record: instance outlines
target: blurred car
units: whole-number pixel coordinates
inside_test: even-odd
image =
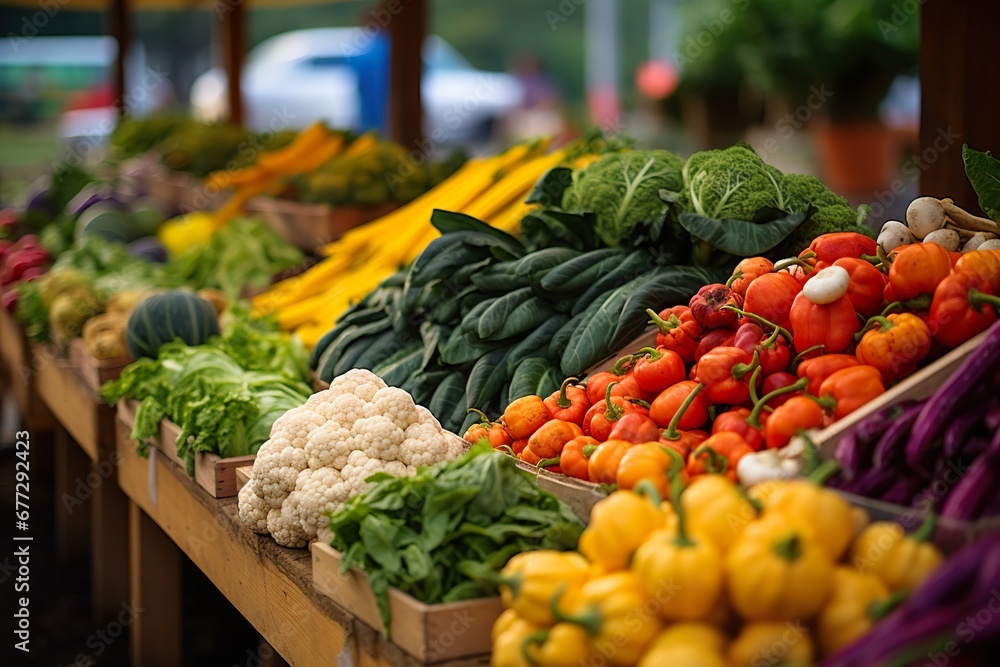
[[[333,127],[356,130],[385,129],[385,102],[388,96],[388,40],[383,36],[372,37],[359,28],[320,28],[287,32],[264,41],[249,52],[241,75],[246,122],[251,129],[301,128],[318,119]],[[521,84],[509,74],[477,70],[441,37],[431,35],[424,42],[422,92],[425,134],[441,144],[482,140],[491,134],[495,121],[519,106],[523,95]],[[226,73],[220,68],[213,68],[199,77],[192,86],[190,97],[193,115],[206,120],[222,119],[227,116]]]

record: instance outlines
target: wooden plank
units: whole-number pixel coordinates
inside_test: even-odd
[[[490,632],[494,622],[504,610],[498,598],[493,598],[432,605],[422,603],[396,588],[392,588],[389,593],[390,617],[389,640],[428,665],[447,659],[489,654],[490,650]],[[311,544],[313,581],[314,586],[370,626],[381,627],[379,611],[366,574],[355,568],[344,574],[339,573],[341,554],[329,545],[319,542]]]
[[[245,2],[225,2],[215,6],[221,14],[222,24],[222,58],[227,77],[227,94],[230,122],[236,125],[244,125],[245,120],[241,78],[242,64],[246,49],[246,21]]]
[[[120,613],[122,602],[129,600],[129,581],[126,574],[129,570],[129,545],[128,536],[129,514],[127,498],[117,486],[114,467],[118,455],[114,451],[114,456],[96,463],[93,467],[100,477],[91,500],[91,533],[90,537],[91,573],[91,599],[94,622],[99,626],[107,624]]]
[[[128,503],[129,542],[129,577],[131,596],[130,609],[133,622],[129,632],[131,664],[147,667],[180,667],[182,663],[182,617],[181,613],[182,569],[181,552],[157,524],[135,504]]]
[[[23,420],[28,429],[35,433],[45,430],[50,430],[54,425],[53,417],[45,405],[39,398],[36,391],[36,376],[31,346],[23,330],[5,309],[0,309],[0,355],[3,359],[10,388]]]
[[[995,120],[1000,106],[1000,87],[983,83],[995,81],[995,31],[1000,22],[1000,4],[993,0],[921,1],[921,37],[919,67],[922,94],[920,136],[921,154],[912,161],[921,171],[920,190],[922,194],[953,198],[960,206],[979,213],[978,199],[965,176],[960,146],[964,143],[978,150],[1000,152],[1000,124]]]
[[[113,439],[113,418],[109,407],[99,403],[96,396],[85,386],[78,373],[74,372],[68,360],[59,359],[54,349],[48,346],[34,345],[33,350],[34,366],[37,372],[36,383],[38,394],[58,421],[93,461],[98,460],[102,438],[109,446]]]
[[[90,525],[89,513],[84,505],[87,498],[82,498],[78,487],[85,484],[86,476],[91,472],[90,461],[85,453],[74,443],[65,429],[61,427],[56,427],[54,439],[55,451],[54,480],[55,502],[55,533],[56,551],[60,558],[71,558],[86,555]]]
[[[247,466],[243,467],[236,468],[237,494],[252,478],[252,466]]]
[[[390,64],[389,126],[391,135],[406,148],[421,150],[423,134],[423,119],[421,93],[421,82],[423,66],[422,55],[423,42],[427,31],[427,0],[386,0],[384,9],[390,16],[387,26],[391,41]]]
[[[120,116],[127,115],[126,75],[125,64],[130,46],[131,36],[129,17],[128,0],[111,0],[108,9],[108,20],[110,31],[115,40],[117,49],[113,70],[113,76],[115,96],[114,103],[118,110]]]

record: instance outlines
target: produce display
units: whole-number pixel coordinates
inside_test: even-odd
[[[465,450],[461,440],[443,430],[438,422],[405,391],[388,385],[377,376],[365,370],[354,369],[334,379],[328,388],[300,401],[274,421],[269,438],[261,445],[253,466],[253,481],[242,489],[239,496],[239,516],[255,533],[270,534],[278,544],[288,547],[303,547],[314,539],[330,540],[323,514],[336,511],[346,502],[366,489],[370,478],[378,472],[398,476],[413,476],[420,467],[458,458]]]
[[[178,425],[177,453],[187,464],[189,474],[193,475],[194,455],[198,452],[212,452],[224,457],[242,456],[255,453],[268,438],[273,422],[286,412],[305,403],[311,394],[302,346],[260,323],[236,319],[223,335],[210,338],[206,344],[190,346],[178,339],[162,345],[155,357],[143,356],[125,368],[118,379],[102,386],[102,397],[111,406],[123,398],[140,401],[131,435],[141,453],[148,452],[148,439],[159,437],[161,420],[168,419]],[[207,301],[199,310],[189,306],[197,296],[181,301],[181,295],[168,293],[151,307],[148,316],[170,318],[176,331],[190,331],[200,336],[206,332],[206,318],[215,316]],[[130,341],[141,341],[142,334],[157,334],[144,328],[129,337]],[[142,303],[132,316],[141,315]]]
[[[839,653],[894,620],[881,620],[908,594],[916,601],[929,590],[943,557],[920,533],[905,536],[895,523],[870,522],[837,495],[808,480],[779,481],[750,489],[749,497],[721,475],[708,474],[688,481],[680,456],[673,456],[669,487],[671,502],[661,504],[656,490],[641,484],[633,491],[619,490],[595,505],[579,543],[579,553],[535,551],[513,557],[502,572],[501,596],[507,609],[493,627],[493,667],[604,664],[627,666],[697,665],[708,667],[756,667],[778,645],[784,664],[875,664],[837,662]],[[794,628],[794,641],[787,640],[789,628]]]
[[[413,477],[394,477],[385,473],[370,479],[371,488],[330,515],[331,545],[342,552],[341,573],[355,566],[368,573],[369,581],[378,602],[385,632],[390,623],[388,588],[395,587],[428,604],[442,603],[496,596],[499,572],[513,556],[537,550],[563,550],[575,548],[583,525],[563,502],[536,487],[529,475],[517,469],[510,459],[484,445],[475,447],[455,461],[421,469]]]
[[[943,518],[973,520],[1000,514],[996,492],[997,474],[1000,468],[1000,413],[997,403],[1000,392],[997,352],[1000,347],[1000,325],[993,324],[985,340],[930,398],[899,403],[875,412],[848,431],[837,444],[834,455],[842,470],[827,484],[846,491],[900,505],[922,508],[929,500]],[[992,262],[1000,269],[999,254]],[[995,303],[1000,302],[996,297],[989,297]]]

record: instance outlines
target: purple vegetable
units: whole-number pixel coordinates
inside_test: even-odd
[[[947,427],[943,437],[943,457],[948,458],[954,458],[962,448],[969,434],[981,420],[983,415],[979,410],[975,407],[955,417]]]
[[[955,417],[955,411],[961,405],[971,400],[970,394],[980,389],[983,379],[994,371],[1000,358],[1000,324],[995,323],[989,330],[984,340],[966,359],[952,376],[942,385],[926,403],[913,425],[911,437],[906,449],[906,460],[913,469],[926,470],[927,466],[926,460],[934,443]]]
[[[843,486],[843,490],[870,498],[878,498],[891,487],[900,474],[899,470],[886,467],[866,469],[854,479]]]
[[[966,439],[959,452],[960,459],[969,462],[973,461],[984,452],[988,448],[991,437],[987,435],[977,433],[971,435]]]
[[[151,262],[160,263],[164,263],[168,261],[168,256],[166,250],[154,236],[148,236],[136,240],[127,245],[129,252],[132,256],[145,258]]]
[[[886,430],[878,441],[873,454],[873,462],[876,467],[881,467],[889,463],[894,463],[901,460],[905,451],[905,444],[910,434],[912,426],[923,407],[923,403],[919,401],[906,401],[898,404],[902,411]]]
[[[884,432],[901,413],[899,406],[893,405],[884,408],[870,415],[850,429],[836,444],[833,457],[840,463],[844,476],[848,479],[852,479],[861,473],[862,469],[867,468],[871,460],[871,455],[875,444]]]
[[[46,174],[33,182],[29,188],[29,192],[24,209],[25,212],[34,212],[49,215],[53,215],[56,213],[54,204],[49,191],[50,187],[50,179]]]
[[[927,480],[919,477],[910,475],[904,473],[881,495],[881,500],[891,503],[908,507],[914,504],[915,499],[927,487]]]
[[[125,205],[116,199],[113,187],[105,183],[96,182],[87,185],[75,196],[68,202],[65,209],[65,213],[70,216],[74,216],[78,215],[99,202],[109,202],[122,210],[126,209]]]
[[[941,516],[954,519],[972,519],[981,515],[1000,485],[1000,431],[996,431],[986,451],[975,460],[966,474],[953,489],[942,509]]]

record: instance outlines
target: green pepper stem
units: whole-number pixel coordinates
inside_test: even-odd
[[[880,333],[885,333],[897,325],[885,316],[881,315],[875,315],[866,321],[861,330],[854,335],[855,342],[860,341],[869,330],[873,329],[876,325],[880,325],[879,328]]]
[[[900,301],[894,301],[886,306],[880,314],[881,316],[885,317],[893,312],[898,309],[902,309],[904,304]]]
[[[683,436],[677,432],[678,425],[684,414],[693,402],[700,391],[704,388],[704,384],[700,383],[693,388],[689,394],[681,404],[669,424],[666,430],[660,435],[665,439],[673,441],[678,440]]]
[[[662,334],[668,333],[682,324],[677,316],[672,314],[666,321],[651,309],[646,309],[646,312],[651,318],[648,323],[656,326]]]
[[[598,446],[591,444],[587,444],[581,449],[584,458],[589,459],[596,450]]]
[[[867,609],[867,616],[873,621],[880,621],[908,598],[909,593],[904,590],[900,590],[893,593],[883,600],[874,601],[870,603]]]
[[[634,486],[633,490],[634,492],[647,498],[658,508],[660,505],[662,500],[659,493],[651,481],[647,479],[643,479]]]
[[[770,349],[776,345],[780,332],[778,328],[775,328],[771,335],[760,344],[760,346],[766,349]]]
[[[918,529],[911,534],[909,538],[918,542],[928,542],[933,536],[936,528],[937,520],[937,516],[933,510],[933,504],[930,500],[926,503],[927,509],[927,517]]]
[[[815,258],[817,256],[815,252],[810,251],[801,257],[792,257],[781,260],[774,264],[773,271],[776,272],[789,268],[792,266],[800,266],[805,269],[807,273],[812,271],[815,267],[804,260]]]
[[[983,293],[975,289],[970,289],[968,296],[969,303],[972,308],[978,312],[982,312],[983,305],[991,305],[997,313],[1000,313],[1000,297]]]
[[[781,326],[756,314],[745,311],[742,309],[728,304],[721,307],[723,309],[727,309],[737,313],[742,317],[746,317],[758,323],[779,331],[789,344],[792,344],[793,340],[792,334],[788,330]]]
[[[681,473],[684,466],[683,458],[675,451],[671,449],[668,453],[673,461],[671,468],[667,473],[670,489],[670,499],[678,519],[677,524],[677,534],[672,543],[680,547],[687,547],[694,546],[695,542],[688,536],[685,512],[682,506],[681,497],[685,487],[681,478]]]
[[[815,351],[824,350],[825,348],[825,344],[818,344],[807,348],[795,356],[790,363],[790,367],[794,373],[795,372],[799,363],[800,363],[806,355]]]
[[[524,578],[523,573],[519,572],[508,576],[501,575],[497,572],[497,577],[495,582],[498,586],[505,585],[510,588],[513,597],[518,598]]]
[[[835,410],[837,401],[832,395],[828,395],[821,397],[815,396],[806,392],[804,395],[817,403],[822,408],[826,411],[830,411]]]
[[[648,410],[651,406],[649,402],[642,399],[631,397],[626,400],[634,405],[638,405]]]
[[[758,364],[758,367],[754,369],[749,381],[749,394],[752,402],[755,406],[759,401],[759,399],[756,386],[761,372],[761,368]]]
[[[509,445],[503,444],[494,448],[516,458],[516,456],[513,450]],[[483,440],[489,440],[484,437],[480,442]]]
[[[579,379],[575,377],[568,377],[562,384],[560,388],[559,396],[556,402],[556,405],[561,408],[568,408],[572,406],[572,401],[567,396],[566,392],[569,385],[579,382]]]
[[[696,460],[701,459],[705,459],[706,471],[711,474],[718,474],[723,475],[728,471],[729,465],[728,459],[711,447],[704,445],[700,445],[695,451],[693,455]]]
[[[882,266],[887,269],[891,264],[893,260],[887,255],[884,249],[881,245],[877,245],[877,249],[876,254]]]
[[[616,421],[621,418],[624,412],[623,408],[615,404],[611,401],[612,395],[611,397],[612,388],[618,383],[614,382],[610,382],[606,388],[605,399],[606,405],[605,418],[609,421]]]
[[[621,376],[628,372],[635,360],[635,355],[627,355],[617,360],[610,370],[611,373],[617,376]]]
[[[724,285],[728,288],[731,288],[732,284],[736,281],[743,277],[743,271],[736,270]]]
[[[481,419],[480,424],[486,426],[484,425],[492,426],[492,423],[486,414],[482,411],[473,407],[467,410],[467,414],[475,413],[479,415]]]
[[[734,379],[740,380],[748,374],[759,368],[760,364],[758,351],[755,347],[752,358],[751,363],[747,364],[740,363],[733,366],[731,370],[731,374]]]
[[[774,544],[773,549],[778,556],[790,562],[793,562],[799,559],[802,553],[802,544],[800,536],[795,532],[780,540]]]
[[[799,429],[798,435],[806,441],[803,450],[803,466],[801,472],[802,475],[807,477],[811,475],[822,463],[819,457],[819,450],[814,441],[801,429]]]
[[[905,301],[905,306],[912,311],[925,311],[929,309],[933,299],[931,294],[924,294]]]
[[[840,463],[831,459],[819,465],[810,473],[806,479],[810,482],[818,486],[823,486],[828,479],[842,469]]]
[[[594,606],[590,606],[586,610],[575,615],[567,614],[560,609],[559,603],[565,591],[565,585],[561,585],[550,601],[550,610],[554,619],[558,622],[563,622],[572,623],[581,627],[591,636],[596,636],[599,632],[603,623],[603,619],[599,609]]]
[[[536,465],[536,470],[553,466],[559,465],[560,461],[560,457],[552,457],[554,458],[541,459]]]
[[[548,640],[551,629],[546,629],[537,632],[525,638],[521,646],[521,655],[524,661],[533,667],[538,667],[538,662],[532,654],[531,649],[533,646],[545,644]]]
[[[762,428],[759,420],[761,411],[766,407],[767,402],[779,396],[797,391],[803,390],[807,387],[809,382],[808,378],[801,378],[793,384],[775,389],[762,397],[756,402],[754,407],[750,414],[746,419],[747,423],[756,428]]]
[[[637,360],[643,357],[648,357],[651,362],[659,359],[663,356],[663,353],[652,347],[643,347],[633,355]]]

